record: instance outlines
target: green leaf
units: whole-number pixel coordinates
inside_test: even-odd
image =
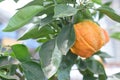
[[[8,66],[10,67],[9,72],[10,75],[13,75],[17,72],[15,71],[19,68],[16,68],[19,66],[17,65],[10,65],[12,66]]]
[[[92,0],[93,2],[98,4],[102,4],[102,0]]]
[[[84,13],[82,11],[78,11],[74,16],[74,22],[75,24],[82,21],[83,19],[84,21],[84,17],[82,13]]]
[[[120,71],[119,73],[113,74],[113,75],[108,77],[108,80],[120,80]]]
[[[22,62],[31,61],[31,56],[26,46],[22,44],[16,44],[12,46],[12,49],[17,59]]]
[[[120,40],[120,32],[115,32],[110,35],[111,38],[116,38],[114,39]]]
[[[85,71],[87,69],[87,65],[86,60],[82,60],[81,57],[79,60],[78,58],[77,65],[79,70],[81,71]]]
[[[94,7],[94,3],[87,3],[84,7],[84,3],[83,6],[83,7],[79,9],[85,8],[86,9],[85,7],[87,7],[87,9],[89,9],[93,7]],[[81,6],[80,5],[80,7],[81,7]]]
[[[3,78],[5,79],[4,80],[8,79],[6,80],[15,80],[17,79],[13,76],[7,75],[3,73],[5,72],[0,71],[0,76]],[[3,80],[3,79],[2,79],[2,80]]]
[[[104,6],[100,7],[96,10],[100,11],[100,12],[105,14],[113,20],[119,22],[120,22],[120,16],[119,15],[115,13],[113,9],[107,6]]]
[[[120,73],[117,73],[113,75],[119,79],[120,79]]]
[[[50,41],[50,38],[44,37],[45,38],[41,38],[37,39],[37,42],[42,43],[44,43],[48,41],[49,39]]]
[[[93,20],[91,13],[89,9],[83,9],[85,10],[81,11],[81,15],[83,15],[83,19],[89,19]]]
[[[91,71],[87,69],[87,65],[88,67],[89,65],[88,66],[86,60],[79,58],[77,61],[77,63],[78,69],[83,76],[83,80],[96,80],[96,76],[95,78],[94,75]]]
[[[0,2],[1,2],[5,0],[0,0]]]
[[[58,80],[56,75],[54,75],[48,80]]]
[[[73,26],[74,25],[70,24],[69,25],[64,27],[58,35],[57,38],[57,43],[58,47],[63,55],[66,55],[69,50],[74,43],[75,39],[75,35],[74,31]]]
[[[91,74],[88,70],[84,76],[83,74],[83,80],[97,80],[96,77],[95,78],[92,72]]]
[[[61,63],[57,73],[58,79],[59,80],[70,80],[70,75],[71,67],[74,65],[77,58],[77,55],[75,55],[69,51],[67,55],[63,55]]]
[[[23,7],[22,8],[29,6],[38,5],[43,5],[43,1],[45,0],[34,0],[30,2]]]
[[[78,65],[79,67],[78,67],[80,72],[82,73],[83,76],[85,77],[83,77],[83,80],[97,80],[99,78],[99,80],[106,80],[107,78],[103,65],[99,62],[93,58],[92,57],[85,60],[81,60],[80,62],[82,61],[82,64],[80,64],[78,63],[79,65]],[[82,64],[85,65],[85,69],[83,68],[84,66],[82,66]],[[95,77],[94,74],[99,75]],[[81,67],[83,67],[81,68]],[[83,62],[84,61],[84,62]],[[84,64],[83,63],[84,63]]]
[[[13,0],[17,3],[19,0]]]
[[[28,80],[47,80],[45,77],[45,76],[42,70],[40,65],[39,64],[32,61],[27,62],[21,64],[21,65],[23,69],[23,71],[25,75],[25,76],[27,79]]]
[[[97,80],[97,79],[94,75],[94,73],[93,73],[89,70],[88,69],[82,70],[79,69],[79,70],[83,76],[83,80]],[[85,59],[85,61],[86,61],[86,60]],[[81,64],[81,66],[82,66],[82,65]]]
[[[112,1],[108,2],[105,3],[101,5],[103,6],[110,6],[112,2]],[[99,13],[99,19],[103,18],[104,14],[103,13]]]
[[[89,69],[92,73],[97,74],[105,74],[104,68],[102,64],[96,60],[92,58],[90,58],[86,60],[87,64],[88,71]]]
[[[40,26],[44,26],[48,24],[54,20],[53,17],[53,15],[48,15],[48,16],[42,19],[41,18]]]
[[[57,71],[60,64],[62,55],[56,44],[56,40],[54,39],[52,40],[51,40],[47,42],[42,45],[39,53],[40,57],[41,65],[44,72],[44,73],[48,79],[54,75]]]
[[[99,77],[99,80],[106,80],[107,78],[103,65],[99,62],[95,60],[95,59],[91,57],[92,58],[89,58],[85,60],[80,59],[77,64],[78,66],[79,71],[81,72],[83,76],[83,80],[97,80]],[[94,74],[98,75],[99,76],[94,76]]]
[[[16,63],[17,61],[15,59],[7,57],[8,56],[4,56],[0,57],[0,67],[3,67],[11,65]]]
[[[42,6],[38,6],[34,5],[36,6],[31,6],[20,9],[10,20],[6,28],[2,30],[8,32],[6,31],[10,32],[8,31],[13,31],[18,29],[22,27],[30,21],[33,17],[44,9]]]
[[[83,77],[83,80],[96,80],[96,78],[92,76],[87,75]]]
[[[99,78],[99,80],[106,80],[106,75],[102,74],[102,76],[100,73]]]
[[[54,13],[54,6],[56,5],[49,5],[51,6],[46,6],[45,9],[38,14],[40,16],[45,14],[48,15],[53,15]]]
[[[120,79],[119,79],[115,77],[110,76],[108,79],[109,80],[120,80]]]
[[[72,3],[70,4],[76,3],[76,0],[56,0],[58,4],[59,3],[64,3],[62,4]]]
[[[105,52],[101,51],[99,51],[96,53],[94,54],[97,55],[103,58],[111,58],[111,56]]]
[[[104,14],[103,13],[99,13],[99,20],[104,17]]]
[[[110,6],[112,3],[112,1],[111,1],[104,3],[103,6]]]
[[[63,4],[59,4],[55,6],[54,11],[54,18],[63,17],[72,16],[76,14],[78,10],[68,5]]]
[[[81,10],[80,10],[75,14],[74,19],[74,23],[77,23],[82,21],[86,19],[90,19],[93,20],[92,15],[89,9],[84,9],[84,7],[83,9],[84,5],[82,5],[80,6]]]
[[[58,80],[70,80],[70,74],[71,66],[66,67],[68,68],[58,70],[57,74],[58,76]]]
[[[20,40],[30,39],[31,37],[32,39],[43,38],[43,37],[49,36],[49,34],[54,34],[54,32],[53,29],[50,26],[43,26],[43,27],[41,27],[41,28],[39,26],[34,26],[25,32],[19,39]],[[40,28],[40,29],[39,28]]]

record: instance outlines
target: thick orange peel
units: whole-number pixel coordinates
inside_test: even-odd
[[[94,22],[89,20],[85,20],[85,21],[77,23],[78,24],[74,24],[74,28],[76,36],[76,39],[74,44],[71,49],[71,51],[75,54],[80,56],[86,58],[90,57],[96,52],[104,45],[109,41],[109,38],[108,33]]]

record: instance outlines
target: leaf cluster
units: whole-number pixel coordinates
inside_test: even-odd
[[[78,69],[81,73],[83,76],[83,80],[106,80],[107,76],[105,72],[104,67],[100,62],[96,60],[92,57],[84,60],[76,55],[72,54],[71,50],[70,49],[74,43],[76,37],[74,31],[73,27],[75,23],[77,23],[86,19],[93,20],[93,22],[97,16],[98,20],[99,20],[104,16],[102,15],[106,15],[115,21],[120,22],[120,16],[111,8],[109,6],[111,2],[109,2],[104,4],[103,5],[101,0],[78,0],[80,1],[72,0],[33,0],[18,10],[14,16],[12,16],[7,26],[2,30],[5,32],[10,32],[14,31],[19,30],[25,26],[27,24],[33,24],[33,26],[32,26],[25,31],[18,39],[19,40],[24,40],[33,39],[37,41],[40,45],[38,48],[36,48],[40,58],[38,60],[34,60],[31,54],[26,46],[22,44],[16,44],[12,46],[9,53],[8,51],[6,57],[4,51],[3,54],[0,58],[0,76],[2,79],[11,80],[15,80],[15,78],[13,78],[13,74],[14,75],[18,76],[21,80],[26,80],[24,79],[31,80],[70,80],[70,72],[73,65],[77,65]],[[109,56],[103,52],[100,51],[95,54],[98,55],[103,59],[107,56],[108,58]],[[16,62],[11,62],[11,59],[17,62],[17,64],[14,63]],[[95,7],[96,4],[100,6],[101,7]],[[115,75],[118,77],[119,73]],[[18,69],[21,72],[17,72]],[[15,0],[16,2],[20,0]]]

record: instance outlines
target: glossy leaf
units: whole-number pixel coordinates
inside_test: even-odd
[[[24,7],[36,5],[43,5],[43,1],[45,0],[34,0],[30,2],[24,6]],[[23,8],[23,7],[22,6],[22,8]]]
[[[58,47],[64,56],[65,55],[66,55],[69,50],[73,44],[75,40],[75,35],[74,31],[73,26],[74,25],[70,24],[69,25],[64,27],[58,35],[57,38],[57,43]]]
[[[120,40],[120,32],[115,32],[111,34],[110,37],[114,38],[118,40]]]
[[[77,65],[79,70],[81,71],[85,71],[87,68],[87,64],[85,60],[83,60],[80,58],[79,60],[78,58]]]
[[[55,6],[54,11],[54,18],[63,17],[71,16],[76,14],[78,10],[68,5],[63,4],[59,4]]]
[[[94,75],[95,74],[99,75],[98,76],[98,79],[101,80],[106,80],[107,78],[107,76],[105,72],[104,67],[100,62],[92,58],[90,58],[86,60],[87,66],[88,71],[89,71]],[[95,76],[93,76],[93,77],[94,77]],[[97,78],[97,77],[96,76],[96,78]],[[96,79],[95,78],[95,80],[96,80]]]
[[[103,6],[110,6],[112,3],[112,1],[111,1],[104,3]]]
[[[102,0],[92,0],[93,2],[98,4],[102,4]]]
[[[22,62],[31,61],[31,56],[26,46],[22,44],[15,44],[17,45],[13,45],[12,48],[13,51],[17,59]]]
[[[54,5],[54,2],[51,0],[46,0],[48,1],[43,1],[43,5],[46,6]]]
[[[103,18],[104,16],[104,14],[103,13],[99,13],[99,20]]]
[[[56,44],[56,40],[54,39],[52,40],[51,40],[47,42],[42,45],[39,53],[40,57],[41,65],[44,72],[44,73],[47,77],[48,78],[52,77],[57,71],[60,64],[62,55]]]
[[[116,14],[112,8],[105,6],[101,6],[103,7],[100,7],[96,10],[100,11],[100,12],[105,14],[113,20],[119,22],[120,22],[120,15]]]
[[[77,63],[78,69],[83,76],[83,80],[96,80],[96,76],[95,78],[93,71],[92,73],[88,68],[89,65],[87,65],[87,61],[83,59],[79,58],[77,61]]]
[[[67,55],[63,55],[62,60],[57,73],[58,80],[70,80],[70,75],[71,67],[74,65],[77,58],[77,55],[75,55],[69,51]]]
[[[87,65],[88,71],[89,69],[92,73],[97,74],[104,74],[105,73],[103,65],[101,63],[94,59],[90,58],[91,59],[87,59]]]
[[[94,54],[97,55],[103,58],[111,58],[111,56],[105,52],[101,51],[99,51],[96,53]]]
[[[105,3],[101,5],[103,6],[110,6],[112,2],[112,1],[108,2]],[[99,13],[99,19],[100,19],[104,17],[104,13]]]
[[[38,15],[40,15],[40,16],[45,14],[48,15],[53,15],[54,13],[54,6],[56,5],[49,5],[51,6],[46,6],[44,10],[39,13]]]
[[[25,76],[27,79],[28,80],[47,80],[45,77],[45,76],[42,70],[40,65],[39,64],[32,61],[28,62],[26,62],[21,64],[21,65],[23,69],[23,73],[24,71]]]
[[[46,37],[45,38],[41,38],[37,39],[37,42],[42,43],[44,43],[48,41],[49,40],[51,39]]]
[[[51,28],[50,26],[44,26],[39,29],[39,26],[33,26],[33,27],[26,31],[19,39],[20,40],[31,39],[29,38],[35,39],[48,36],[50,34],[54,34],[54,32]]]
[[[93,74],[90,70],[87,69],[83,70],[79,69],[80,72],[83,76],[83,80],[97,80],[97,77],[94,76],[94,72]],[[79,66],[80,69],[81,66],[83,65]],[[85,61],[87,60],[83,60]],[[86,63],[87,62],[85,62],[85,63]]]
[[[10,20],[6,28],[2,30],[8,32],[6,31],[10,32],[8,31],[14,31],[22,27],[26,24],[37,14],[44,9],[42,6],[38,6],[34,5],[36,6],[31,6],[20,9]]]

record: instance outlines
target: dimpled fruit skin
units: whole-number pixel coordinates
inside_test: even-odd
[[[71,49],[71,51],[75,54],[80,56],[84,58],[88,58],[90,57],[96,52],[104,45],[109,41],[109,37],[106,31],[100,27],[94,22],[89,20],[85,20],[85,21],[80,22],[76,24],[74,24],[74,28],[76,36],[76,39],[74,44]]]

